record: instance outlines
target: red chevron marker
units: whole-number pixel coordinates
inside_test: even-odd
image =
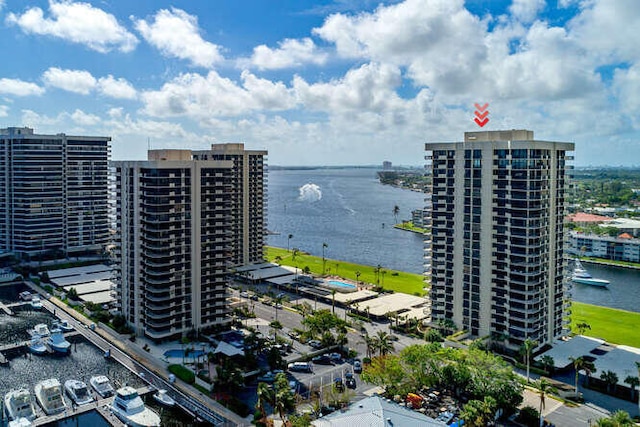
[[[487,102],[483,106],[475,102],[476,111],[474,111],[474,116],[475,114],[474,121],[478,126],[483,127],[489,122],[489,118],[487,117],[489,113],[487,109],[489,105]]]
[[[478,118],[474,118],[474,121],[481,127],[483,127],[487,123],[489,122],[489,118],[485,118],[484,120],[479,120]]]

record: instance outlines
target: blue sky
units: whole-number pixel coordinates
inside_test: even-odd
[[[0,0],[0,47],[4,55],[0,71],[0,127],[29,126],[38,132],[112,136],[112,159],[145,159],[147,147],[203,149],[217,142],[244,142],[248,148],[268,149],[270,165],[308,165],[379,164],[384,160],[406,165],[422,165],[425,141],[461,141],[463,132],[481,129],[473,122],[473,103],[489,103],[490,120],[483,130],[522,128],[534,130],[538,139],[576,142],[575,165],[640,166],[640,46],[637,41],[640,24],[640,3],[636,0],[421,0],[390,1],[346,0],[311,2],[296,0],[212,1],[208,0],[142,1]]]

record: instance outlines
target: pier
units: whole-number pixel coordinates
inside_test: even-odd
[[[1,302],[0,303],[0,309],[5,313],[10,316],[13,316],[14,314],[12,310],[7,306]]]

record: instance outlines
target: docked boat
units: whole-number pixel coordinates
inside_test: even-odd
[[[160,416],[154,411],[149,408],[147,408],[135,389],[129,386],[125,386],[117,390],[117,391],[111,407],[112,412],[124,423],[130,426],[141,427],[147,427],[160,426]]]
[[[15,420],[13,420],[8,423],[7,427],[29,427],[33,425],[31,421],[26,418],[22,417]]]
[[[31,307],[37,310],[39,310],[43,308],[43,306],[40,297],[36,295],[33,295],[30,301]]]
[[[102,375],[99,375],[91,377],[90,382],[91,387],[103,398],[113,396],[115,391],[109,380],[106,376]]]
[[[55,353],[64,355],[69,354],[71,344],[65,338],[62,332],[58,331],[54,331],[49,338],[48,336],[47,342],[50,347]]]
[[[42,355],[46,354],[49,350],[42,337],[36,335],[31,338],[29,345],[29,351],[34,354],[38,355]]]
[[[50,415],[62,412],[67,409],[67,405],[63,395],[62,387],[58,379],[53,378],[47,379],[37,383],[34,388],[36,399],[39,404],[47,415]]]
[[[84,405],[90,403],[94,400],[90,394],[86,384],[81,381],[72,379],[65,381],[64,385],[65,391],[67,395],[75,404],[79,406]]]
[[[42,323],[43,324],[36,324],[33,329],[29,330],[28,332],[32,337],[34,336],[45,337],[49,336],[51,332],[46,324]]]
[[[153,396],[154,400],[160,404],[166,407],[171,407],[175,406],[176,402],[171,396],[169,396],[166,389],[159,389]]]
[[[577,283],[595,286],[600,287],[604,287],[608,286],[610,282],[608,280],[602,279],[593,278],[591,274],[583,267],[580,261],[577,258],[574,262],[574,270],[572,276],[572,282]]]
[[[24,417],[27,421],[33,420],[36,416],[31,394],[28,389],[24,388],[9,391],[4,397],[4,404],[6,412],[10,420],[17,420]]]
[[[28,291],[24,291],[19,294],[19,298],[24,301],[30,301],[32,298],[32,294]]]
[[[52,323],[52,330],[59,329],[64,332],[72,332],[75,328],[70,324],[68,320],[62,320],[54,320]]]

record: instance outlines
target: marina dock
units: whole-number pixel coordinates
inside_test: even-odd
[[[1,310],[7,314],[7,315],[12,316],[14,315],[13,311],[7,306],[1,302],[0,303],[0,310]]]

